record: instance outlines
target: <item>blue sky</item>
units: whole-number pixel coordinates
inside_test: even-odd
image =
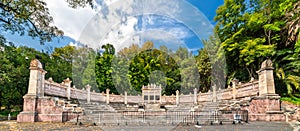
[[[65,45],[75,43],[87,34],[85,32],[86,29],[97,14],[97,12],[104,12],[103,9],[94,10],[86,8],[72,9],[68,7],[66,3],[59,0],[51,0],[47,1],[50,12],[54,19],[54,25],[61,29],[66,33],[63,39],[59,38],[55,38],[52,42],[47,43],[44,45],[40,45],[38,39],[33,39],[29,37],[25,36],[20,37],[17,34],[13,35],[3,32],[1,33],[6,36],[8,40],[13,42],[18,45],[25,45],[34,48],[38,50],[48,50],[55,47],[61,47]],[[156,30],[168,32],[170,34],[174,35],[178,41],[178,43],[182,43],[192,51],[200,48],[203,46],[200,41],[200,39],[192,29],[187,26],[188,24],[183,23],[175,19],[170,18],[162,16],[149,15],[145,15],[145,17],[138,16],[135,21],[134,19],[130,21],[116,29],[115,32],[119,33],[123,31],[125,36],[129,30],[135,31],[143,31]],[[213,20],[217,7],[223,4],[223,0],[214,0],[210,1],[198,0],[186,0],[201,12],[210,24],[213,25],[215,24]],[[100,0],[99,3],[106,2],[106,6],[109,6],[109,3],[113,0],[102,1]],[[152,40],[159,45],[161,39]],[[145,37],[145,40],[151,40],[151,37]],[[116,44],[117,49],[122,47],[120,45]],[[129,29],[132,25],[135,29]],[[116,37],[107,37],[111,39]],[[113,36],[115,35],[112,33],[110,34]],[[186,15],[189,16],[188,12]],[[114,42],[118,43],[119,41]],[[104,4],[100,4],[103,6]],[[130,25],[130,27],[127,26]]]

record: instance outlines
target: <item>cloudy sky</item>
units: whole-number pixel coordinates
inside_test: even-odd
[[[54,20],[54,25],[64,31],[64,39],[56,39],[52,42],[45,45],[39,45],[38,40],[33,40],[27,37],[19,37],[14,35],[6,34],[8,39],[19,45],[27,45],[35,48],[39,50],[43,49],[46,50],[52,47],[60,47],[69,44],[76,44],[78,42],[85,44],[93,48],[99,48],[102,44],[110,43],[114,45],[117,50],[133,44],[141,44],[146,41],[149,40],[153,41],[156,47],[164,45],[170,48],[175,49],[180,46],[187,47],[192,51],[204,47],[199,40],[207,38],[212,33],[212,29],[214,24],[213,19],[217,7],[224,3],[222,0],[214,0],[210,1],[198,0],[143,0],[96,0],[98,5],[97,9],[85,8],[79,8],[75,9],[68,7],[68,4],[63,0],[46,0],[50,13]]]

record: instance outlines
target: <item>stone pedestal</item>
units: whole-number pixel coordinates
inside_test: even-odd
[[[17,122],[32,122],[45,121],[58,122],[62,122],[62,114],[63,110],[62,107],[60,107],[56,106],[54,101],[49,97],[45,97],[44,94],[44,77],[47,72],[42,68],[42,64],[36,59],[35,59],[31,61],[30,66],[30,78],[29,83],[28,92],[23,98],[24,101],[23,110],[17,117]],[[66,86],[70,86],[70,83],[66,83],[69,84]]]
[[[275,96],[263,96],[253,97],[251,101],[250,102],[250,106],[246,107],[245,107],[242,109],[248,110],[249,114],[248,114],[250,122],[251,121],[281,121],[285,119],[285,118],[282,111],[280,111],[280,96],[276,95],[278,96],[273,95]]]
[[[275,93],[275,87],[273,73],[274,68],[272,66],[272,62],[269,58],[268,60],[266,60],[262,63],[261,68],[258,72],[257,70],[257,72],[259,76],[259,96],[273,95],[277,95]]]
[[[24,101],[23,108],[23,112],[20,113],[17,117],[17,121],[20,122],[34,122],[38,121],[38,116],[37,118],[38,113],[37,110],[38,102],[38,98],[44,96],[44,77],[47,72],[44,70],[40,61],[36,59],[35,59],[31,61],[30,66],[30,75],[28,91],[26,95],[24,96],[23,97]]]
[[[38,112],[37,116],[37,121],[44,122],[48,121],[51,122],[62,122],[62,120],[63,108],[61,107],[56,106],[54,101],[49,97],[39,97],[37,101],[37,107],[36,111]]]
[[[23,95],[24,102],[23,107],[23,111],[19,114],[18,114],[17,118],[17,122],[36,122],[37,120],[37,114],[38,114],[36,110],[37,108],[37,97],[34,95],[25,95],[24,97]]]
[[[252,121],[280,121],[285,120],[285,117],[283,113],[280,109],[280,96],[275,93],[275,86],[274,82],[273,73],[272,61],[268,59],[263,62],[261,66],[261,69],[257,72],[259,76],[259,96],[255,97],[254,96],[250,102],[250,106],[248,107],[244,107],[244,109],[248,110],[249,114],[249,120]]]

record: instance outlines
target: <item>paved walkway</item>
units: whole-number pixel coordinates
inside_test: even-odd
[[[100,126],[84,125],[78,126],[80,125],[75,125],[75,123],[51,123],[47,122],[25,123],[18,123],[15,121],[4,121],[0,122],[0,130],[3,131],[46,131],[50,130],[51,131],[55,130],[66,131],[91,131],[89,130],[96,131],[151,131],[205,131],[294,131],[298,131],[299,127],[299,123],[274,122],[252,122],[245,124],[240,124],[232,125],[234,124],[214,125],[205,125],[200,127],[196,127],[192,125],[190,126],[176,126],[178,127],[170,126]],[[295,126],[295,130],[293,129]]]
[[[229,123],[222,125],[204,125],[199,127],[193,126],[179,126],[175,127],[169,126],[145,126],[141,127],[137,126],[111,126],[101,127],[106,131],[293,131],[293,127],[288,123],[284,122],[250,122],[252,123],[238,124],[229,124]],[[297,131],[299,130],[294,130]]]

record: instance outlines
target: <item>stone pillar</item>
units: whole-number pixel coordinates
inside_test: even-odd
[[[261,69],[258,71],[257,72],[259,76],[259,96],[274,95],[275,95],[275,86],[274,82],[273,71],[274,69],[272,65],[273,65],[271,60],[269,59],[268,59],[264,61],[261,66]]]
[[[68,78],[64,80],[64,85],[67,86],[67,94],[66,95],[68,100],[70,100],[71,94],[71,85],[72,81]]]
[[[91,87],[90,85],[86,85],[85,88],[86,88],[87,96],[87,103],[90,103],[90,99],[91,99],[90,95],[90,91]]]
[[[109,95],[110,89],[107,88],[106,91],[106,103],[109,104]]]
[[[160,105],[162,102],[161,98],[162,100],[162,95],[161,90],[162,92],[161,84],[159,87],[160,92],[159,90],[160,94],[159,98],[160,97],[159,99],[160,101]]]
[[[44,84],[44,77],[47,72],[44,70],[40,61],[36,59],[35,59],[31,61],[30,66],[30,74],[28,91],[26,95],[24,96],[23,97],[24,101],[23,110],[17,117],[17,121],[20,122],[36,122],[38,119],[37,115],[38,115],[37,109],[38,101],[37,97],[43,97],[44,95],[44,88],[43,90]]]
[[[179,105],[179,92],[180,91],[176,90],[176,105]]]
[[[145,99],[144,95],[145,97],[144,90],[145,88],[143,84],[142,89],[142,101],[143,105],[145,102],[144,97]]]
[[[41,73],[41,82],[40,95],[42,97],[44,97],[44,93],[45,83],[45,75],[47,72],[43,70]]]
[[[194,104],[197,105],[197,88],[195,88],[194,91]]]
[[[216,85],[214,85],[212,86],[213,90],[213,102],[217,102],[217,96],[216,87],[217,89]]]
[[[231,81],[232,83],[232,96],[234,101],[236,99],[237,91],[236,89],[239,82],[239,80],[235,78]]]
[[[255,97],[252,97],[251,102],[250,100],[249,108],[252,110],[248,110],[249,112],[249,117],[251,121],[260,119],[258,120],[272,121],[282,119],[278,117],[279,115],[283,116],[283,112],[281,111],[280,110],[280,96],[275,93],[275,87],[273,73],[272,61],[269,58],[262,63],[261,68],[257,73],[258,73],[259,77],[259,95]]]
[[[200,103],[201,99],[201,95],[202,95],[200,90],[197,97],[197,101],[199,101]]]
[[[43,96],[43,95],[42,91],[45,89],[40,89],[44,87],[44,77],[47,72],[44,69],[43,71],[42,65],[39,60],[35,59],[31,61],[30,66],[30,77],[29,82],[28,93],[26,95]]]
[[[125,91],[124,94],[124,104],[128,105],[127,104],[127,91]]]

